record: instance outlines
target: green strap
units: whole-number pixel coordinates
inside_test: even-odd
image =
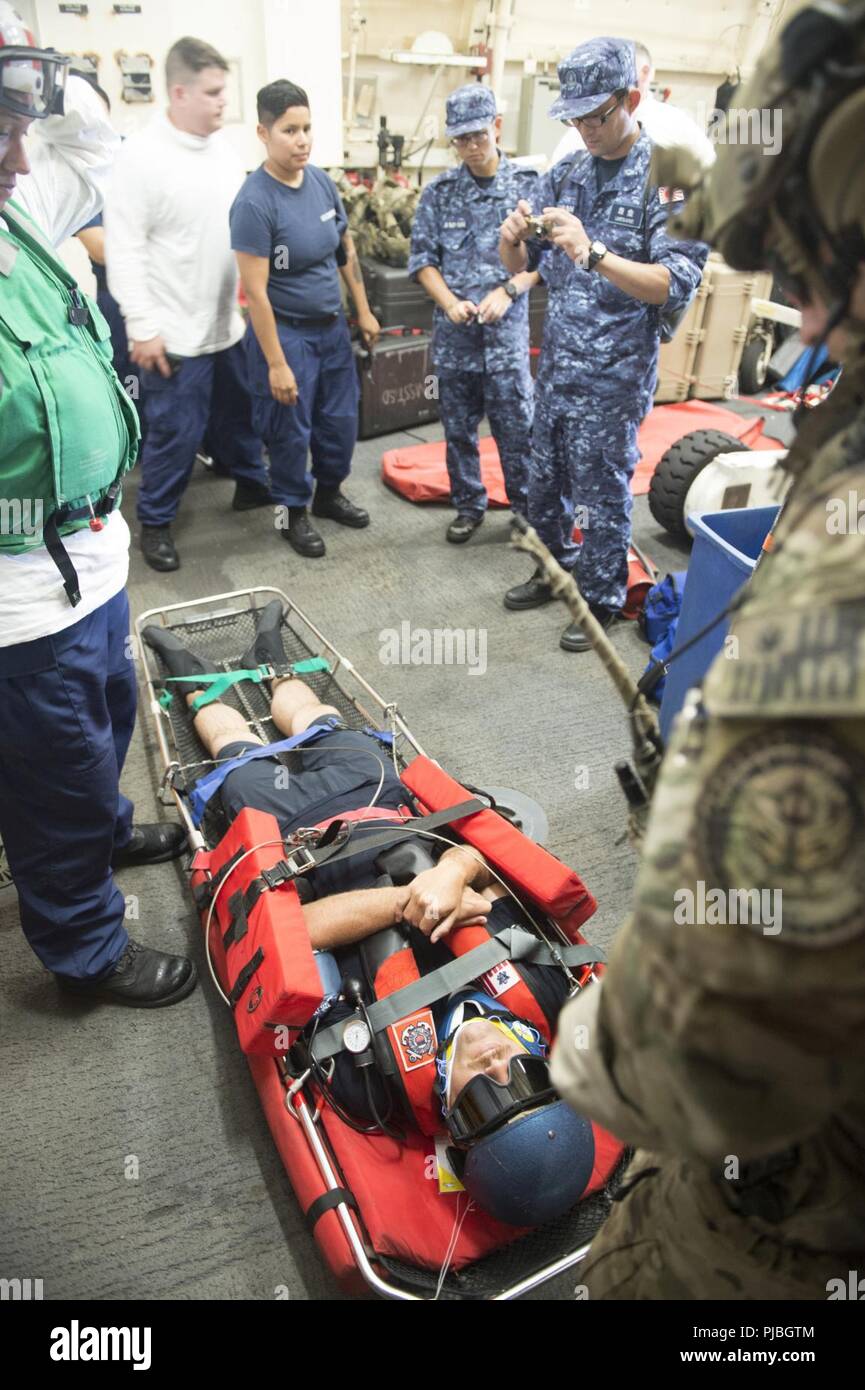
[[[186,676],[166,676],[163,682],[166,687],[160,695],[158,703],[164,710],[170,706],[173,698],[173,692],[167,688],[170,683],[185,683],[197,686],[205,685],[209,687],[194,699],[191,706],[194,712],[220,699],[226,691],[239,682],[246,680],[259,684],[273,675],[273,667],[262,665],[256,668],[217,673],[204,673]],[[293,664],[289,669],[294,676],[330,669],[328,661],[322,657],[314,657]]]
[[[329,661],[322,657],[314,657],[296,663],[290,668],[293,674],[298,675],[311,673],[323,670],[330,671]]]
[[[226,672],[214,677],[208,677],[208,688],[199,695],[192,701],[191,708],[195,713],[208,704],[218,701],[226,691],[236,684],[243,680],[249,680],[259,684],[270,674],[270,668],[266,666],[261,666],[253,669]],[[180,679],[193,680],[197,679],[192,677]],[[198,677],[199,685],[202,678]]]

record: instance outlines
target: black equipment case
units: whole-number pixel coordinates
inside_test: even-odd
[[[421,285],[410,279],[406,268],[396,268],[367,257],[359,257],[371,311],[383,327],[403,326],[431,330],[433,315],[433,302]]]
[[[406,328],[384,331],[372,353],[368,353],[360,341],[354,344],[361,393],[359,413],[359,438],[366,439],[374,436],[411,428],[437,420],[439,416],[435,373],[431,369],[430,334]]]

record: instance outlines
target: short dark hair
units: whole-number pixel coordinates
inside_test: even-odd
[[[259,122],[269,130],[287,109],[294,107],[309,107],[309,99],[307,93],[297,85],[285,79],[279,79],[260,89],[257,95],[257,109]]]
[[[177,40],[168,51],[165,64],[166,85],[169,89],[176,84],[186,85],[189,79],[209,67],[218,67],[225,71],[229,71],[229,65],[225,58],[210,44],[190,36],[184,36]]]

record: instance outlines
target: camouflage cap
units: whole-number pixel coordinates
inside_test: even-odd
[[[601,37],[590,40],[574,49],[559,65],[560,95],[547,114],[554,119],[570,120],[584,116],[600,107],[617,91],[637,87],[637,78],[635,48],[632,41],[610,37]]]
[[[449,138],[485,128],[493,122],[498,114],[495,94],[490,88],[480,83],[470,83],[459,88],[448,97],[446,104],[446,119],[445,134]]]

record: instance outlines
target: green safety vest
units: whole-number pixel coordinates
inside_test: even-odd
[[[112,366],[109,326],[94,302],[82,291],[33,223],[13,202],[2,212],[9,230],[0,229],[0,553],[20,553],[45,545],[60,570],[69,601],[74,605],[81,599],[76,574],[60,537],[92,524],[98,530],[102,519],[120,503],[120,479],[136,462],[140,437],[138,414]]]

